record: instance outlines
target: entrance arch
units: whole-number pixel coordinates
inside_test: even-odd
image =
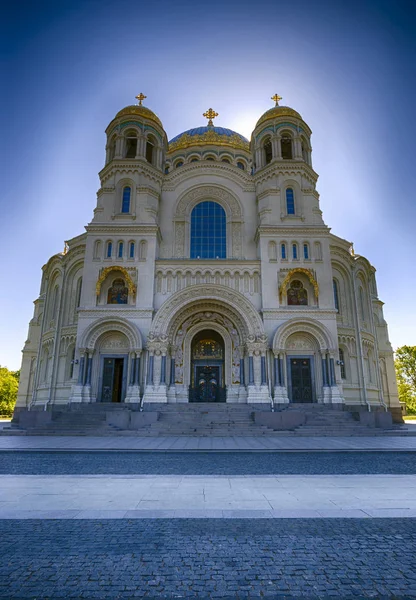
[[[189,390],[189,402],[222,402],[226,401],[225,385],[225,370],[224,366],[225,352],[225,345],[222,336],[216,331],[212,329],[204,329],[194,335],[191,344],[191,382]]]

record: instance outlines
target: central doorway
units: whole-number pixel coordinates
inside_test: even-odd
[[[191,350],[191,384],[189,390],[189,402],[226,402],[226,393],[224,381],[224,342],[222,338],[216,331],[210,330],[204,330],[195,335],[192,341]]]
[[[119,403],[124,401],[125,389],[125,357],[107,357],[103,357],[102,370],[101,399],[102,402],[110,402]]]
[[[313,398],[312,376],[311,367],[311,360],[308,358],[291,358],[290,361],[291,383],[291,401],[297,403],[313,403]]]

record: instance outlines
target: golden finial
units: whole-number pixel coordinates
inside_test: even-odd
[[[220,115],[211,108],[209,108],[204,114],[203,112],[203,116],[208,119],[208,126],[213,126],[213,122],[212,119],[216,119],[215,118]]]
[[[276,93],[273,97],[270,98],[275,101],[275,106],[278,106],[278,102],[283,98],[281,97]]]
[[[141,106],[142,106],[142,101],[148,97],[145,95],[141,92],[141,93],[134,97],[138,100],[138,105]]]
[[[62,254],[65,255],[66,255],[69,249],[68,243],[65,240],[64,245],[64,249]]]

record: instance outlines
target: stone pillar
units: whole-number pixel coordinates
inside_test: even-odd
[[[138,404],[140,403],[140,384],[139,380],[140,368],[140,358],[141,350],[137,349],[131,353],[130,362],[130,377],[125,400],[125,403]]]
[[[288,399],[287,389],[284,382],[284,363],[283,359],[278,351],[274,351],[274,404],[285,404],[289,403],[289,397]]]
[[[117,159],[118,159],[122,158],[123,148],[123,136],[121,135],[117,135],[116,141],[115,154],[114,158]]]
[[[84,363],[84,374],[83,378],[84,384],[82,394],[83,402],[88,403],[92,401],[91,390],[91,384],[92,366],[94,350],[87,350]]]
[[[69,399],[69,403],[83,403],[83,391],[86,374],[86,348],[79,348],[79,359],[78,366],[79,364],[78,375],[78,379],[76,385],[72,386],[71,393]]]
[[[277,146],[276,157],[278,160],[282,160],[281,143],[281,137],[278,133],[276,137]]]
[[[335,371],[335,361],[333,356],[328,353],[329,365],[329,380],[331,388],[331,404],[340,404],[344,402],[344,399],[336,382]]]
[[[261,386],[267,385],[266,372],[266,357],[267,356],[263,355],[261,357]]]
[[[148,372],[145,392],[143,402],[164,403],[168,401],[167,395],[166,378],[166,357],[168,349],[168,339],[166,335],[155,336],[154,334],[149,334],[147,347],[149,352]]]
[[[271,139],[272,147],[272,152],[273,160],[277,160],[281,158],[280,147],[280,140],[278,136],[277,135],[273,135]]]
[[[300,136],[296,136],[294,139],[294,158],[297,159],[303,159],[301,145],[301,140]]]
[[[170,368],[169,385],[167,393],[168,402],[176,402],[176,384],[175,386],[176,381],[175,372],[176,367],[175,354],[175,347],[170,347],[170,354],[171,356],[170,361]]]
[[[254,386],[254,360],[253,355],[249,355],[249,378],[248,385],[250,386]]]
[[[249,374],[248,397],[247,399],[248,403],[271,403],[269,388],[267,384],[266,362],[267,344],[267,336],[264,334],[257,336],[248,336],[247,341],[247,352],[249,356]]]

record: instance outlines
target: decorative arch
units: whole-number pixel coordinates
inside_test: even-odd
[[[241,258],[242,248],[242,232],[243,210],[239,200],[228,190],[218,186],[209,185],[207,186],[203,185],[194,188],[188,191],[179,198],[174,214],[175,230],[175,257],[182,257],[189,256],[190,236],[189,225],[190,215],[194,207],[202,201],[213,201],[218,203],[224,210],[226,214],[227,226],[227,256],[233,258]]]
[[[130,294],[136,294],[136,286],[133,281],[129,273],[126,268],[119,266],[114,265],[107,267],[102,270],[96,285],[96,295],[99,296],[101,291],[101,287],[110,272],[115,271],[121,272],[125,278],[128,289]]]
[[[318,342],[320,351],[324,351],[328,348],[330,352],[334,352],[336,348],[336,344],[333,340],[330,332],[322,323],[306,317],[301,319],[297,318],[291,319],[278,327],[273,339],[273,351],[278,352],[286,349],[286,342],[290,336],[297,333],[302,334],[309,334]]]
[[[167,299],[157,312],[151,327],[151,333],[156,336],[172,334],[172,326],[185,310],[197,311],[208,310],[212,311],[215,309],[220,312],[224,309],[230,312],[233,316],[233,320],[239,322],[245,335],[264,336],[264,326],[259,314],[255,308],[243,294],[224,286],[213,284],[202,284],[186,288],[175,293]]]
[[[293,276],[298,273],[302,273],[307,276],[310,282],[313,287],[315,295],[318,300],[319,296],[319,286],[311,270],[304,268],[299,267],[292,269],[288,272],[283,281],[280,287],[279,294],[280,292],[280,300],[282,301],[287,289],[289,283]]]
[[[142,351],[142,340],[140,332],[132,323],[121,317],[115,317],[107,318],[98,319],[98,320],[88,326],[81,336],[80,345],[81,348],[85,348],[90,350],[94,350],[98,339],[104,334],[116,331],[125,335],[129,341],[130,349],[133,351]]]

